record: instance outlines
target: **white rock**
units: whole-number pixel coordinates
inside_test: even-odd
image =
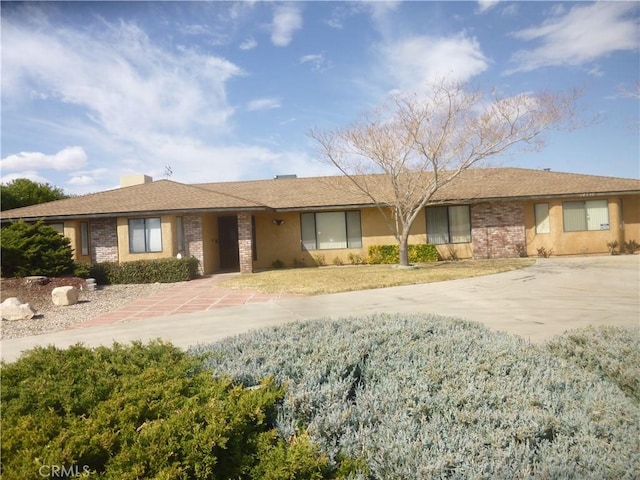
[[[52,298],[54,305],[59,306],[64,306],[73,305],[78,302],[79,294],[78,290],[72,286],[64,286],[60,287],[57,287],[52,290]]]
[[[3,320],[13,321],[18,320],[27,320],[33,318],[36,312],[28,303],[23,303],[15,297],[8,298],[0,304],[1,316]]]

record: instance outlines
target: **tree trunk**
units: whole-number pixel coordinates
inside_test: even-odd
[[[399,266],[409,266],[408,251],[408,234],[403,234],[400,239],[399,244]]]

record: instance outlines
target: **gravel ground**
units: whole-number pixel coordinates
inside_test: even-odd
[[[174,284],[157,284],[115,285],[99,287],[96,291],[81,290],[78,304],[70,306],[56,306],[51,303],[36,309],[36,314],[31,320],[13,321],[1,320],[1,339],[9,339],[42,334],[66,329],[72,325],[81,323],[99,315],[115,310],[124,305],[139,298],[155,294],[173,285]]]

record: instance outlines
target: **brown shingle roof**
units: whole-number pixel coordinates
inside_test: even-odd
[[[232,209],[263,208],[261,204],[249,200],[239,199],[204,189],[167,180],[161,180],[155,182],[110,190],[6,211],[1,213],[3,218],[36,218],[45,217],[99,215],[131,213],[196,210],[214,207],[221,209]]]
[[[323,208],[371,205],[371,200],[363,193],[357,190],[349,179],[343,176],[328,177],[290,178],[270,180],[193,184],[189,185],[166,180],[123,188],[2,212],[2,219],[22,218],[94,216],[119,214],[201,210],[199,211],[285,209]],[[455,181],[438,191],[434,201],[465,201],[469,200],[593,195],[615,193],[640,193],[640,180],[513,168],[497,168],[493,169],[471,169],[464,172]],[[374,183],[384,177],[370,175],[367,179]]]

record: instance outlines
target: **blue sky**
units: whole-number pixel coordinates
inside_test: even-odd
[[[382,103],[391,91],[419,91],[430,80],[445,77],[513,94],[524,92],[583,90],[580,106],[586,120],[598,119],[576,131],[551,133],[544,151],[500,159],[498,165],[638,178],[640,152],[638,83],[640,79],[639,38],[640,2],[515,2],[483,1],[477,2],[117,2],[2,3],[2,183],[21,177],[51,183],[74,195],[117,187],[121,174],[142,173],[166,179],[168,166],[175,181],[200,182],[271,178],[277,174],[319,175],[339,173],[317,156],[308,130],[344,127],[366,111]]]

